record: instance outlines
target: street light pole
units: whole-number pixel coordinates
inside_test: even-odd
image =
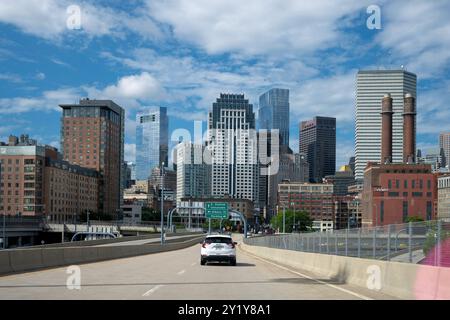
[[[285,207],[283,207],[283,233],[285,233]]]
[[[163,219],[164,215],[164,162],[162,162],[161,169],[161,196],[160,194],[161,198],[161,244],[164,244],[164,223]]]
[[[2,245],[3,249],[6,249],[6,214],[4,211],[3,216],[3,232]]]

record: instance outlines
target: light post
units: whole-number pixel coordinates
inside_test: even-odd
[[[292,205],[294,215],[293,220],[293,225],[292,232],[293,232],[296,226],[295,221],[296,217],[295,204],[294,202],[291,202],[291,207]]]
[[[7,213],[3,212],[3,232],[2,245],[3,249],[6,249],[6,214]]]
[[[285,208],[283,205],[283,235],[285,232]]]
[[[373,205],[375,208],[375,223],[376,221],[375,226],[376,227],[378,227],[378,214],[377,205],[375,202]]]
[[[161,240],[161,244],[164,244],[164,220],[163,222],[164,216],[164,162],[162,162],[161,167],[161,195],[160,193],[161,201]]]

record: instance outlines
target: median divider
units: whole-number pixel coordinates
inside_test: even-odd
[[[25,272],[77,264],[82,264],[129,257],[183,249],[199,243],[204,236],[199,234],[188,237],[168,240],[164,245],[157,243],[151,243],[139,245],[119,246],[91,247],[93,246],[81,247],[77,246],[73,247],[37,248],[4,250],[0,252],[0,275]]]
[[[401,299],[450,299],[450,268],[414,264],[398,262],[393,262],[358,258],[323,254],[256,246],[241,243],[239,247],[243,251],[273,262],[301,271],[308,271],[322,278],[326,278],[338,283],[346,283],[389,295]]]

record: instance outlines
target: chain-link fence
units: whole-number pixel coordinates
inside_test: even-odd
[[[280,234],[254,237],[245,239],[245,244],[274,248],[307,252],[374,259],[412,263],[419,263],[438,266],[445,266],[450,267],[450,222],[439,221],[414,222],[377,227],[337,230],[325,232]]]

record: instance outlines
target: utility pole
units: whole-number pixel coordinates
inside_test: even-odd
[[[162,162],[161,169],[161,195],[160,193],[161,201],[161,244],[164,244],[164,220],[163,222],[164,216],[164,162]]]

